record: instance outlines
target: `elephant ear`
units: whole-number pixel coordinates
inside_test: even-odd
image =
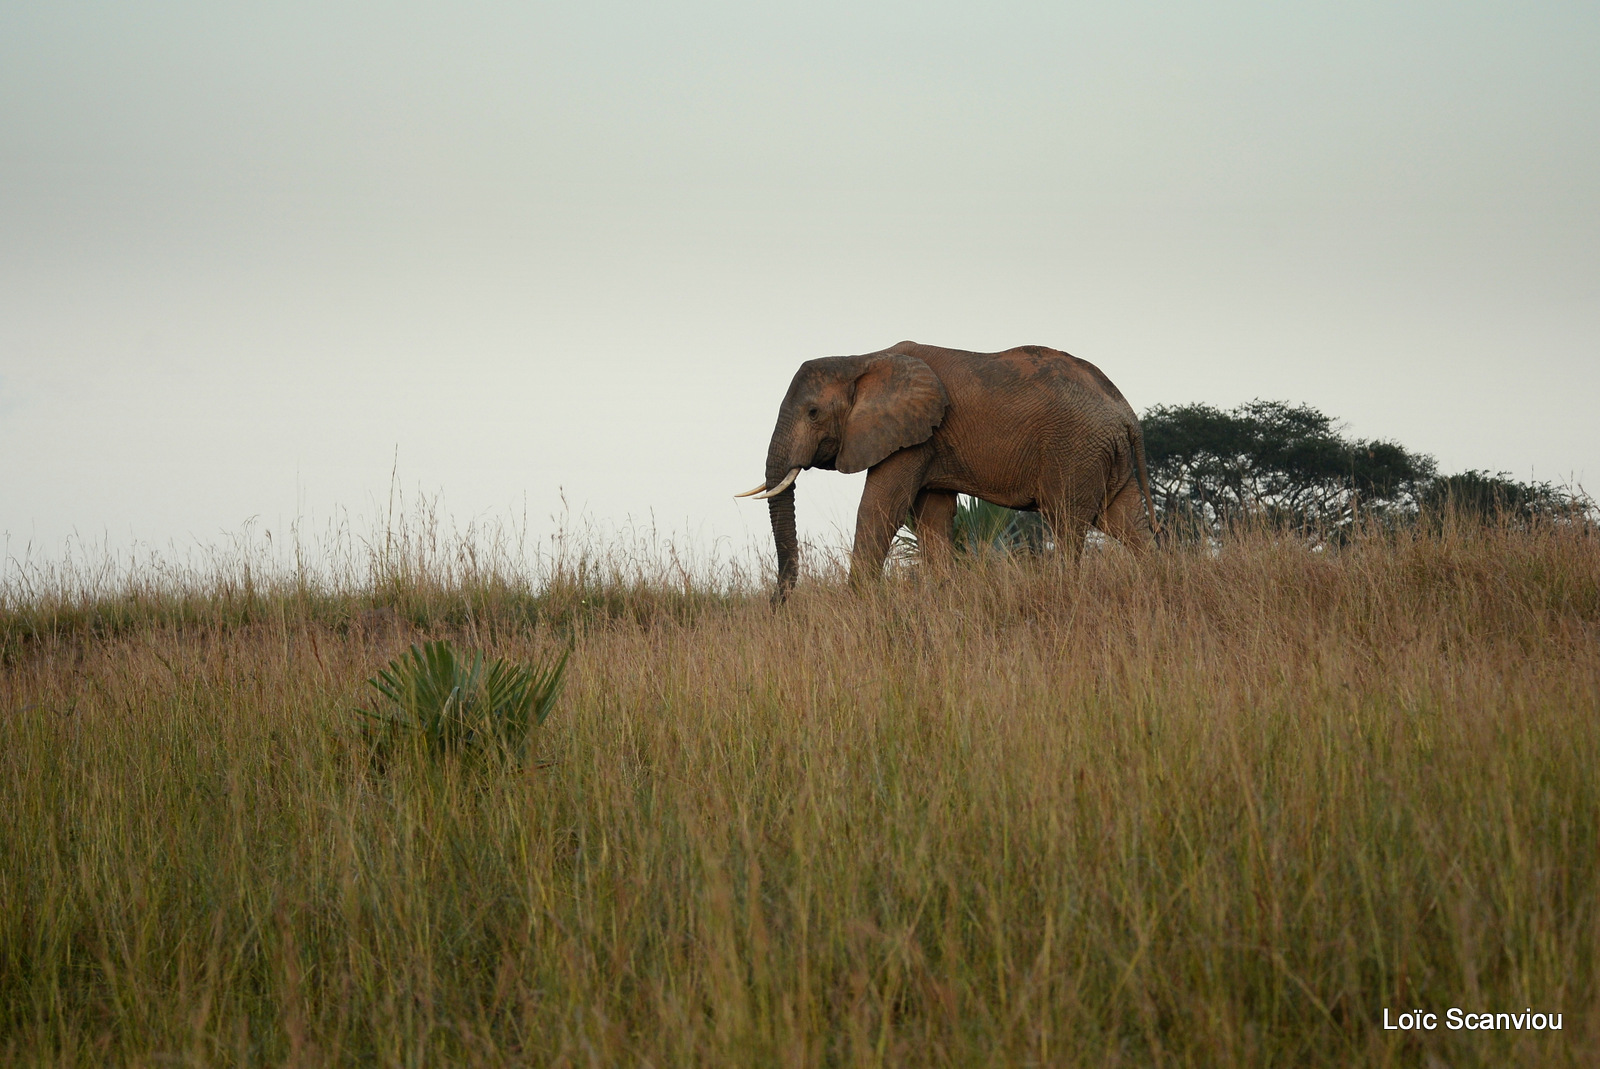
[[[842,444],[834,467],[840,472],[851,473],[870,468],[898,450],[925,442],[942,420],[949,401],[945,388],[928,364],[910,355],[887,354],[871,357],[855,381],[853,406],[844,426]]]

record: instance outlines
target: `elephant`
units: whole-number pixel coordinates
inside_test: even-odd
[[[794,482],[808,468],[868,473],[858,512],[850,569],[852,585],[881,572],[895,533],[909,513],[925,559],[949,558],[959,493],[1007,507],[1041,512],[1053,531],[1058,548],[1078,557],[1091,524],[1140,553],[1149,546],[1156,527],[1139,421],[1121,392],[1094,364],[1048,347],[1027,345],[996,353],[976,353],[906,341],[871,354],[813,359],[801,364],[783,400],[768,449],[764,483],[736,497],[767,499],[778,560],[777,602],[786,598],[799,577]]]

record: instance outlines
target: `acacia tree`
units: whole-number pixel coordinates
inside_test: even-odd
[[[1153,496],[1163,523],[1188,534],[1212,533],[1246,517],[1307,534],[1333,534],[1346,529],[1362,511],[1383,515],[1414,514],[1435,473],[1434,459],[1387,440],[1345,438],[1332,418],[1309,406],[1256,400],[1226,411],[1204,404],[1153,407],[1141,417]]]

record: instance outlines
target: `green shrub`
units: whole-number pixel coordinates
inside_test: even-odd
[[[375,734],[374,742],[384,751],[400,738],[413,738],[432,756],[457,753],[517,762],[525,759],[530,735],[547,718],[558,696],[570,652],[569,648],[552,668],[528,667],[500,658],[486,664],[481,651],[460,655],[448,640],[417,644],[366,682],[378,692],[374,708],[357,710]]]
[[[1050,536],[1047,525],[1040,513],[1013,510],[973,497],[962,495],[959,501],[953,529],[954,545],[958,553],[975,554],[986,551],[1008,553],[1041,552]]]

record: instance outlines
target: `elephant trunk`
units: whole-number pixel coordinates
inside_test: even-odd
[[[774,601],[781,603],[796,584],[799,564],[795,504],[795,488],[792,482],[786,489],[768,499],[769,512],[778,559],[778,578]],[[770,443],[766,465],[766,486],[778,487],[792,470],[805,466],[811,459],[794,456],[792,434],[796,419],[788,410],[781,412]]]
[[[768,501],[769,511],[778,557],[778,579],[774,599],[775,604],[782,602],[795,585],[798,577],[798,548],[794,488],[791,487]]]

